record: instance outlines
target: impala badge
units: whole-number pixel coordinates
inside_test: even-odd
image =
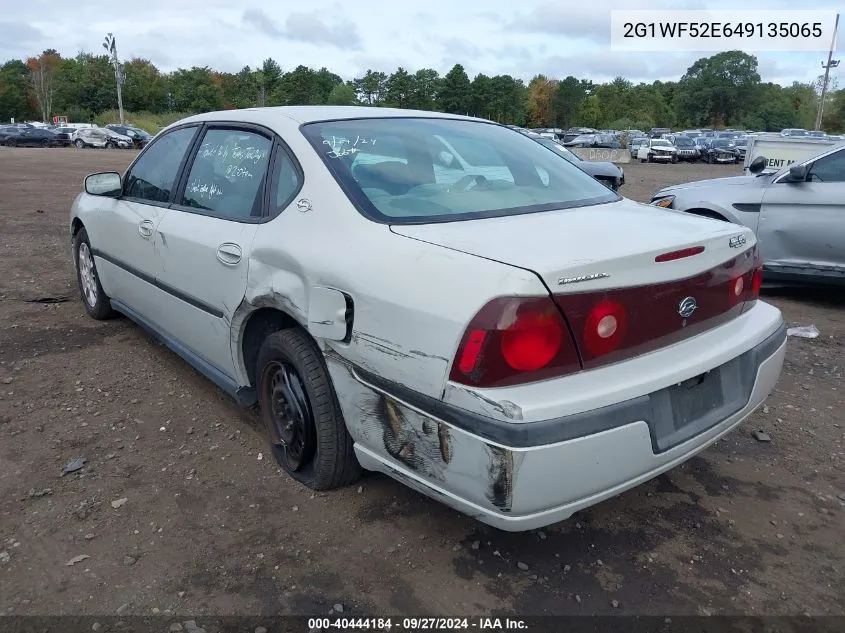
[[[682,318],[687,319],[693,315],[697,308],[697,303],[694,297],[688,296],[681,301],[678,307],[678,313]]]
[[[745,235],[741,234],[730,238],[729,245],[732,248],[738,248],[746,244],[747,239]]]
[[[606,273],[594,273],[592,274],[585,275],[574,277],[562,277],[558,279],[558,285],[562,285],[581,282],[611,277]]]

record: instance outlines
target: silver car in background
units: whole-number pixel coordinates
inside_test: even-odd
[[[804,282],[845,285],[845,153],[845,145],[841,143],[771,173],[764,172],[767,158],[758,156],[749,167],[750,174],[681,184],[662,189],[653,196],[651,204],[668,209],[724,220],[749,227],[756,232],[761,251],[765,281],[777,283]]]

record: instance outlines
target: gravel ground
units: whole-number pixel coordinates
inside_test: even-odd
[[[842,546],[845,487],[843,468],[845,295],[828,290],[768,292],[767,299],[781,308],[790,324],[815,324],[822,334],[813,340],[790,338],[783,376],[768,402],[745,425],[685,465],[540,533],[509,534],[490,529],[377,474],[347,489],[315,495],[278,472],[253,419],[185,363],[124,318],[98,323],[87,317],[76,293],[68,233],[68,208],[88,172],[125,168],[134,151],[0,148],[0,470],[0,614],[324,614],[341,604],[345,615],[420,614],[845,614],[845,550]],[[735,166],[627,164],[623,195],[645,201],[659,186],[739,172]],[[78,457],[87,460],[81,470],[61,478],[62,467]],[[771,442],[756,441],[751,433],[759,428],[771,436]]]

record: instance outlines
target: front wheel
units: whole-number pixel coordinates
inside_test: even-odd
[[[273,455],[282,469],[299,482],[315,490],[324,490],[348,485],[360,477],[362,471],[354,452],[352,439],[347,430],[337,397],[321,352],[311,338],[302,330],[293,328],[274,332],[266,338],[259,351],[256,369],[259,405]]]
[[[96,320],[103,320],[113,316],[114,312],[111,306],[110,299],[105,293],[100,283],[90,243],[86,229],[82,228],[75,234],[73,242],[73,251],[77,274],[78,287],[87,313]]]
[[[43,148],[47,148],[51,147],[51,142],[50,144],[49,140],[43,140],[41,144],[42,149]]]
[[[17,141],[14,139],[11,138],[6,140],[6,146],[10,147],[14,147],[17,145]]]
[[[76,148],[80,149],[84,148],[84,143],[81,139],[76,139],[78,140],[74,141],[74,144]]]
[[[105,148],[108,149],[114,149],[116,146],[114,142],[110,141],[108,141],[107,143],[106,141]]]

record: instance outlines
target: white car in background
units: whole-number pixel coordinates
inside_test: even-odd
[[[538,529],[635,486],[687,460],[739,425],[765,400],[779,377],[787,345],[781,311],[759,299],[760,265],[752,229],[628,201],[529,137],[491,121],[438,113],[386,108],[303,106],[211,112],[183,119],[160,132],[125,171],[89,175],[69,214],[79,290],[86,310],[96,320],[120,312],[141,324],[243,406],[259,404],[273,456],[290,476],[316,490],[348,485],[365,469],[382,472],[485,523],[510,531]],[[460,162],[450,156],[443,141],[460,154]]]
[[[107,148],[111,149],[115,148],[128,149],[134,146],[133,140],[130,137],[119,134],[107,128],[93,127],[79,128],[71,137],[71,141],[74,146],[80,149],[88,147],[103,148]]]
[[[677,148],[668,140],[661,138],[650,138],[640,145],[637,151],[637,158],[642,162],[650,162],[659,161],[676,163],[678,160]]]

